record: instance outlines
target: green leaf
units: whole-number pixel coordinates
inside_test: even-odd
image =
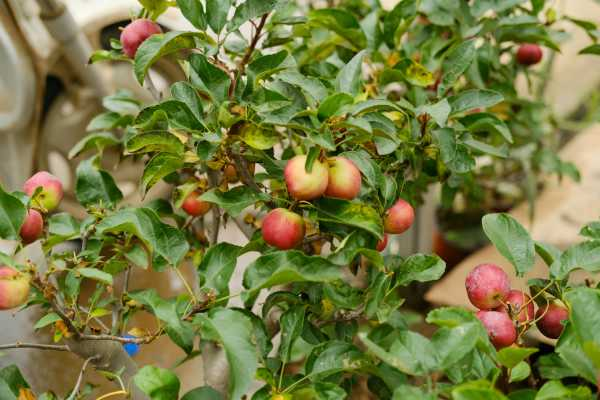
[[[180,155],[168,153],[157,153],[145,166],[141,181],[141,190],[144,195],[148,192],[148,190],[166,176],[180,169],[184,166],[184,161]]]
[[[275,144],[279,142],[280,138],[279,134],[276,131],[266,127],[262,127],[252,124],[247,124],[242,130],[240,136],[243,141],[251,147],[260,150],[266,150],[272,148]]]
[[[231,85],[231,79],[225,71],[209,62],[207,58],[202,54],[193,53],[189,59],[191,68],[190,73],[191,82],[196,88],[211,96],[212,100],[218,103],[222,102],[228,98],[228,92]]]
[[[138,134],[129,138],[126,143],[126,149],[128,153],[136,154],[153,152],[170,153],[181,155],[183,155],[185,149],[183,143],[174,135],[168,132],[149,132],[147,133]]]
[[[352,96],[346,93],[334,93],[323,100],[319,106],[317,113],[319,120],[323,121],[337,114],[336,113],[344,108],[344,106],[351,105],[355,99]]]
[[[172,97],[177,100],[187,105],[187,106],[196,119],[200,122],[203,118],[203,107],[200,99],[194,87],[190,83],[183,81],[178,81],[173,84],[170,89]]]
[[[367,51],[363,50],[356,54],[339,72],[336,78],[335,87],[337,91],[349,94],[353,96],[357,95],[361,86],[362,64]]]
[[[534,243],[527,231],[521,224],[508,214],[502,213],[496,214],[488,214],[482,218],[482,224],[484,232],[497,249],[514,267],[518,276],[522,276],[533,267],[535,260],[535,252]]]
[[[249,318],[241,312],[229,309],[219,309],[213,309],[207,314],[198,314],[194,320],[200,327],[202,338],[209,340],[218,341],[223,345],[229,364],[230,371],[229,388],[229,398],[235,400],[241,399],[249,390],[258,367],[258,356],[254,340],[253,325]]]
[[[231,6],[231,0],[206,0],[206,13],[209,25],[213,31],[218,35],[225,26],[227,22],[227,18],[229,10]]]
[[[437,92],[440,97],[452,86],[469,67],[475,58],[477,53],[475,46],[475,40],[471,39],[461,43],[450,52],[444,64],[443,73]]]
[[[569,377],[576,377],[578,374],[556,353],[551,353],[542,356],[537,360],[536,365],[540,375],[544,379],[548,380],[555,379],[563,379]]]
[[[465,116],[459,120],[471,133],[484,132],[493,132],[499,134],[509,143],[513,143],[512,135],[505,123],[492,113],[476,113]]]
[[[417,1],[413,0],[404,0],[398,2],[392,10],[385,16],[383,24],[383,37],[389,48],[395,48],[399,43],[403,33],[405,32],[409,25],[408,24],[413,20],[416,15],[417,9]]]
[[[131,123],[132,116],[128,115],[124,116],[114,112],[106,112],[98,115],[92,119],[86,127],[86,131],[110,130],[119,127],[123,127]]]
[[[405,259],[405,260],[396,272],[397,285],[406,285],[414,281],[423,282],[433,281],[439,279],[444,273],[446,265],[444,261],[436,255],[413,254]]]
[[[366,47],[367,41],[366,36],[356,18],[351,12],[338,8],[315,9],[309,12],[308,16],[310,24],[321,26],[336,33],[336,34],[345,39],[353,47],[357,50],[362,49]]]
[[[468,137],[463,139],[463,143],[469,147],[482,153],[491,155],[496,157],[505,158],[509,157],[509,149],[507,145],[502,145],[498,147],[493,146],[489,144]]]
[[[500,93],[490,90],[485,90],[474,89],[470,90],[467,90],[448,98],[452,111],[450,116],[480,108],[488,108],[501,102],[505,99]]]
[[[139,0],[139,2],[149,13],[151,20],[155,20],[163,13],[168,9],[169,5],[169,0]]]
[[[244,186],[237,186],[225,192],[223,192],[218,189],[212,189],[205,193],[199,197],[202,200],[216,204],[223,209],[229,214],[234,217],[238,216],[243,210],[259,201],[269,201],[269,196],[263,193],[258,193],[251,188]]]
[[[19,240],[20,238],[19,232],[24,221],[27,213],[26,207],[19,199],[4,191],[4,190],[0,185],[0,238],[10,240]]]
[[[150,68],[156,61],[162,57],[180,50],[192,48],[196,48],[196,40],[207,41],[208,39],[205,33],[197,32],[187,32],[171,31],[164,34],[156,34],[151,36],[140,45],[135,55],[134,64],[134,72],[137,79],[140,84],[144,83],[145,76]]]
[[[452,400],[509,400],[503,394],[495,389],[491,383],[483,381],[476,381],[474,382],[468,382],[456,387],[452,391]]]
[[[221,394],[216,390],[209,386],[204,386],[193,389],[185,394],[180,400],[224,400]]]
[[[432,132],[433,135],[438,144],[440,151],[442,160],[452,172],[459,173],[467,173],[475,168],[475,161],[464,144],[457,141],[454,130],[450,128],[442,128]]]
[[[123,198],[122,194],[111,175],[98,167],[99,161],[97,157],[82,161],[77,167],[76,172],[75,194],[77,199],[80,204],[86,207],[92,205],[100,204],[113,207]]]
[[[155,252],[162,257],[173,266],[177,266],[183,259],[187,252],[189,247],[184,235],[180,230],[162,222],[154,211],[147,208],[127,208],[119,211],[107,217],[98,224],[95,232],[99,234],[127,232],[136,236],[140,239],[148,246],[150,250]]]
[[[319,256],[308,256],[299,251],[294,250],[290,251],[278,251],[262,255],[248,266],[245,271],[243,281],[244,287],[252,293],[260,291],[261,289],[293,282],[331,282],[342,278],[342,273],[339,266]]]
[[[535,241],[535,250],[538,255],[542,258],[549,268],[555,261],[559,259],[562,253],[559,249],[554,246],[550,244]]]
[[[207,24],[207,20],[201,0],[176,0],[177,4],[179,7],[184,17],[196,28],[202,31],[206,30]]]
[[[511,369],[509,379],[509,383],[522,381],[531,375],[531,369],[528,363],[524,361],[520,361],[515,367]]]
[[[276,53],[259,56],[247,65],[248,78],[257,86],[260,80],[264,80],[277,73],[296,66],[295,60],[290,56],[287,50],[282,50]]]
[[[189,107],[188,103],[173,99],[169,99],[157,104],[144,108],[136,118],[135,123],[140,130],[147,131],[167,130],[166,120],[171,128],[187,130],[196,130],[201,131],[206,129],[200,120],[196,118],[197,113],[192,112]]]
[[[325,198],[314,201],[313,203],[318,212],[317,219],[321,221],[331,222],[356,227],[367,231],[380,240],[383,236],[383,223],[381,217],[374,208],[364,203],[333,198]]]
[[[37,321],[34,326],[34,330],[40,329],[56,322],[61,320],[61,317],[57,314],[53,312],[48,314],[47,314]]]
[[[596,368],[600,368],[600,360],[597,359],[595,352],[600,346],[600,316],[597,311],[600,306],[600,291],[597,289],[593,289],[585,287],[579,287],[570,291],[565,294],[566,301],[570,306],[570,320],[574,330],[580,340],[582,346],[584,351],[596,366]]]
[[[279,350],[279,357],[284,364],[290,361],[292,346],[295,340],[299,337],[303,330],[306,307],[304,306],[295,306],[284,312],[280,318],[281,339]]]
[[[539,390],[535,398],[537,400],[561,400],[565,399],[574,400],[592,400],[593,398],[591,391],[587,386],[568,387],[564,386],[562,382],[556,380],[552,380],[545,383]]]
[[[107,285],[113,285],[113,279],[112,275],[98,269],[94,268],[80,268],[75,270],[84,277],[90,279],[98,281]]]
[[[199,285],[202,290],[208,289],[214,291],[217,297],[227,296],[229,293],[229,282],[234,271],[241,248],[237,246],[227,243],[219,243],[210,247],[202,259],[201,263],[198,267]]]
[[[589,46],[588,46],[581,50],[580,50],[578,54],[598,55],[600,55],[600,44],[593,44]]]
[[[365,354],[353,344],[336,340],[332,340],[327,342],[323,342],[314,347],[307,359],[305,368],[307,373],[315,381],[321,380],[331,375],[346,371],[351,372],[362,369],[366,369],[371,363]]]
[[[13,364],[5,367],[0,370],[0,380],[7,384],[10,389],[14,395],[18,396],[21,389],[29,389],[30,387],[17,366]],[[0,389],[0,397],[4,400],[8,400],[10,397],[2,397],[6,395],[1,391],[4,389]]]
[[[427,87],[435,83],[435,78],[432,73],[426,67],[411,59],[406,58],[401,60],[395,65],[393,69],[386,69],[382,74],[382,80],[387,83],[391,82],[404,81],[408,82],[409,84],[421,87]]]
[[[134,377],[134,382],[138,388],[139,388],[153,400],[170,400],[177,399],[178,397],[180,386],[180,382],[176,374],[169,370],[157,367],[151,365],[147,365],[140,369]]]
[[[566,250],[551,264],[550,269],[551,276],[557,279],[562,279],[568,277],[569,273],[576,269],[583,269],[590,272],[595,272],[600,270],[600,241],[587,241],[572,246]]]
[[[119,89],[115,94],[107,96],[102,99],[102,103],[103,107],[110,111],[120,114],[124,114],[135,115],[140,111],[141,104],[138,100],[134,98],[132,93],[129,90]]]
[[[394,390],[392,400],[436,400],[436,395],[429,393],[425,393],[421,388],[407,384],[402,384],[395,387]]]
[[[250,20],[271,12],[276,9],[281,0],[246,0],[245,2],[236,7],[235,12],[227,27],[229,31],[237,30],[241,25]]]
[[[68,159],[72,159],[85,152],[89,150],[95,150],[99,152],[103,151],[104,148],[117,145],[121,142],[110,132],[95,132],[87,135],[78,142],[70,151],[68,155]]]
[[[345,237],[332,254],[327,258],[332,262],[341,266],[349,265],[357,256],[362,255],[366,257],[373,265],[379,268],[383,268],[384,264],[383,258],[380,252],[374,249],[376,242],[375,238],[367,233],[362,231],[355,230]]]
[[[508,347],[501,349],[498,353],[498,360],[501,364],[507,368],[514,368],[518,364],[523,361],[531,355],[537,352],[539,350],[535,348],[517,347]]]
[[[440,127],[445,127],[451,110],[450,106],[446,98],[434,104],[429,104],[422,106],[417,109],[417,114],[419,115],[425,113],[431,116],[436,123]]]
[[[340,155],[349,159],[354,162],[366,179],[367,182],[372,188],[377,189],[383,185],[383,175],[380,167],[367,152],[362,150],[358,151],[348,151],[340,154]]]
[[[596,382],[597,370],[590,358],[586,356],[580,339],[573,326],[570,322],[564,329],[555,348],[555,351],[566,365],[576,372],[576,375],[584,378],[594,385]]]

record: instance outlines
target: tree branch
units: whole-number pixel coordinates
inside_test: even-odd
[[[210,244],[213,245],[217,243],[220,226],[220,211],[218,206],[214,205],[211,212],[212,218],[210,229]],[[219,183],[219,172],[209,169],[207,173],[209,183],[211,187],[217,187]]]
[[[148,336],[129,338],[131,337],[124,337],[113,335],[104,334],[94,335],[86,334],[82,334],[79,336],[81,340],[102,341],[112,341],[119,342],[125,344],[129,343],[142,344],[147,344],[151,342],[157,338],[157,335],[152,335]]]
[[[83,381],[83,376],[87,367],[90,362],[94,360],[99,358],[99,356],[94,356],[86,359],[83,364],[81,369],[77,380],[73,390],[67,400],[72,400],[76,399],[77,394],[78,396],[79,389]]]
[[[58,351],[65,351],[69,352],[70,350],[69,346],[65,345],[42,344],[34,343],[26,343],[16,342],[16,343],[0,345],[0,350],[4,350],[24,348],[28,348],[45,350]]]

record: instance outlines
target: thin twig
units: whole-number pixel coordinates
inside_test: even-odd
[[[97,355],[88,358],[85,360],[80,371],[77,381],[73,390],[67,400],[74,400],[79,392],[79,389],[83,381],[83,376],[88,365],[91,361],[101,358]]]
[[[214,206],[211,213],[212,217],[212,221],[210,227],[210,241],[211,245],[216,244],[218,240],[218,236],[220,228],[220,223],[221,217],[219,208],[217,206]],[[217,187],[220,179],[218,171],[209,170],[207,173],[208,179],[210,186],[214,188]]]
[[[96,400],[103,400],[119,395],[126,395],[129,393],[125,390],[119,390],[109,393],[108,393],[97,398]]]
[[[68,345],[63,345],[44,344],[32,343],[28,343],[16,342],[16,343],[0,345],[0,350],[4,350],[26,348],[39,349],[43,350],[60,351],[71,351]]]
[[[155,85],[150,75],[150,73],[149,72],[146,76],[145,80],[148,91],[150,92],[153,98],[156,102],[160,102],[162,99],[162,95],[158,90]]]
[[[151,342],[156,339],[158,335],[154,335],[139,337],[124,337],[113,335],[103,334],[95,335],[85,334],[81,334],[80,337],[81,340],[95,340],[114,341],[127,344],[128,343],[142,344],[146,344]]]

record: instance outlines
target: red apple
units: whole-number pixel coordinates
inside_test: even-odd
[[[329,167],[328,184],[325,193],[327,196],[350,200],[354,199],[359,194],[361,187],[361,174],[359,170],[353,162],[347,158],[338,156],[328,159]]]
[[[303,240],[305,233],[305,227],[303,219],[300,215],[283,208],[276,208],[268,213],[262,221],[262,234],[265,242],[282,250],[292,249],[299,245]]]
[[[384,234],[383,238],[377,243],[376,248],[377,251],[382,252],[387,247],[388,241],[388,235],[386,234]]]
[[[307,172],[305,168],[307,155],[298,155],[289,160],[286,165],[284,172],[285,179],[289,194],[296,200],[313,200],[323,195],[327,189],[329,172],[326,164],[318,160],[313,161],[311,172]]]
[[[480,320],[487,331],[493,345],[498,349],[510,346],[517,340],[517,332],[513,322],[507,314],[503,312],[491,311],[485,311],[481,310],[476,313],[477,318]]]
[[[155,34],[162,33],[160,26],[154,22],[148,19],[137,19],[128,24],[121,32],[120,39],[122,45],[123,53],[130,58],[134,58],[138,48],[146,39]]]
[[[238,182],[240,178],[239,177],[237,169],[235,165],[233,164],[227,164],[223,170],[223,173],[228,183],[234,183]],[[255,169],[255,163],[248,163],[248,168],[250,175],[254,175]]]
[[[59,204],[63,197],[63,187],[61,181],[53,175],[45,171],[40,171],[35,174],[24,183],[23,190],[29,197],[33,196],[32,201],[32,205],[37,208],[47,212],[54,210]],[[42,190],[34,196],[35,191],[40,186]]]
[[[20,235],[24,243],[30,243],[35,241],[42,235],[44,224],[42,216],[37,210],[33,209],[29,209],[20,230]]]
[[[29,294],[30,286],[30,279],[29,275],[20,272],[8,266],[0,266],[0,310],[8,310],[19,306],[26,302]]]
[[[563,321],[569,320],[569,310],[565,307],[556,303],[551,303],[538,309],[536,316],[537,321],[536,324],[538,328],[546,337],[554,339],[559,338],[564,328]]]
[[[482,310],[489,310],[501,306],[503,301],[507,298],[510,290],[510,284],[508,276],[503,269],[496,265],[492,264],[481,264],[473,269],[468,275],[465,282],[466,289],[469,299],[473,305]]]
[[[209,211],[211,207],[211,203],[203,201],[197,198],[202,194],[200,192],[194,191],[187,196],[182,204],[182,208],[187,214],[195,217],[204,215]]]
[[[504,301],[505,303],[510,305],[510,310],[513,314],[511,317],[516,315],[516,319],[521,323],[524,324],[528,322],[533,321],[535,312],[533,302],[528,294],[518,290],[510,290]],[[505,305],[501,305],[494,310],[496,311],[509,313],[509,308]],[[526,307],[522,306],[527,303]]]
[[[517,61],[519,64],[527,66],[534,65],[540,62],[543,56],[542,48],[536,44],[527,44],[523,44],[518,48],[516,56]]]
[[[395,234],[401,234],[410,228],[413,223],[415,217],[413,208],[409,203],[402,199],[399,199],[391,208],[387,210],[384,219],[384,229],[386,233]]]

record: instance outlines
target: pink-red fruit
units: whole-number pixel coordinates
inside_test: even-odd
[[[26,194],[32,198],[32,206],[47,212],[54,210],[59,204],[63,197],[63,187],[61,181],[53,175],[45,171],[40,171],[35,174],[24,183],[23,189]],[[40,192],[34,195],[38,187],[42,188]]]
[[[328,159],[329,169],[328,183],[325,194],[327,196],[350,200],[354,199],[359,194],[361,187],[361,174],[359,170],[353,162],[347,158],[338,156]]]
[[[388,234],[384,234],[383,238],[377,243],[376,248],[377,251],[382,252],[387,247],[388,241]]]
[[[498,349],[510,346],[517,340],[517,331],[510,317],[505,312],[489,311],[485,311],[481,310],[476,313],[477,318],[481,321],[487,331],[493,345]]]
[[[465,283],[467,294],[471,303],[476,307],[482,310],[489,310],[499,307],[509,294],[510,288],[509,278],[503,269],[496,265],[492,264],[481,264],[473,269],[467,276]]]
[[[329,172],[326,164],[318,160],[313,161],[311,172],[307,172],[305,168],[307,155],[298,155],[288,160],[284,172],[285,179],[289,194],[296,200],[313,200],[323,195],[327,189]]]
[[[395,234],[401,234],[410,228],[413,223],[415,214],[413,208],[409,203],[402,199],[399,199],[391,208],[387,210],[384,219],[384,229],[386,233]]]
[[[30,280],[29,276],[7,266],[0,266],[0,310],[8,310],[19,306],[26,302],[29,294],[30,286]]]
[[[262,221],[262,233],[264,241],[269,244],[282,250],[292,249],[299,245],[302,241],[305,234],[305,225],[301,216],[284,208],[278,208],[269,212]]]
[[[536,44],[522,44],[517,51],[516,57],[519,64],[527,66],[534,65],[540,62],[542,58],[543,54],[542,49]]]
[[[20,230],[20,235],[24,243],[28,244],[33,242],[39,238],[42,235],[44,222],[41,214],[37,210],[33,209],[29,209]]]
[[[551,304],[539,308],[536,314],[537,323],[536,324],[541,333],[550,338],[555,339],[559,338],[564,328],[563,321],[569,320],[569,312],[567,308],[561,305],[554,303],[549,303]]]
[[[530,296],[518,290],[510,290],[504,301],[505,305],[498,306],[495,310],[497,311],[509,313],[508,307],[510,307],[510,311],[515,315],[517,320],[522,324],[533,321],[535,312],[533,303]]]
[[[204,215],[209,211],[211,207],[211,203],[203,201],[199,199],[200,193],[196,191],[194,191],[187,196],[182,204],[182,208],[187,214],[195,217]]]
[[[134,58],[138,48],[146,39],[155,34],[162,33],[160,26],[154,22],[148,19],[137,19],[128,24],[122,31],[120,37],[123,53],[130,58]]]

